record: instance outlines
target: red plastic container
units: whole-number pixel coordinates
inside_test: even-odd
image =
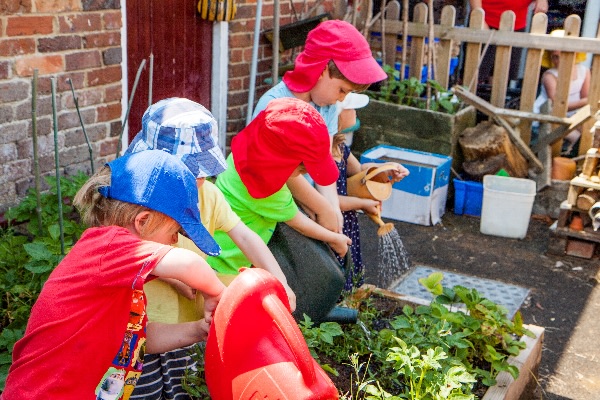
[[[287,399],[338,399],[338,393],[333,383],[312,357],[300,330],[290,312],[288,300],[283,287],[273,275],[261,269],[253,268],[243,270],[228,287],[215,312],[207,341],[205,356],[205,378],[212,400]]]

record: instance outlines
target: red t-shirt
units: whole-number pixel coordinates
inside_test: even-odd
[[[146,317],[143,284],[160,259],[170,250],[170,246],[142,240],[122,227],[111,226],[88,229],[68,254],[50,275],[32,310],[24,337],[15,344],[12,363],[1,400],[26,399],[53,399],[70,400],[101,399],[106,400],[127,399],[141,373],[145,342]]]
[[[527,24],[528,7],[532,2],[532,0],[482,0],[482,7],[485,13],[485,22],[492,28],[498,29],[500,24],[500,19],[503,12],[511,9],[515,14],[515,30],[519,30],[525,28]]]

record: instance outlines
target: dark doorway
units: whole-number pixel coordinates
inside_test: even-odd
[[[128,119],[130,141],[140,129],[142,116],[149,103],[150,54],[153,53],[153,74],[152,103],[168,97],[183,97],[198,102],[210,110],[210,88],[212,49],[212,23],[201,19],[197,9],[197,2],[188,0],[127,0],[126,7],[128,98],[132,90],[138,69],[145,58],[147,64],[141,74]]]

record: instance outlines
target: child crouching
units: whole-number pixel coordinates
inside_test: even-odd
[[[162,352],[205,340],[212,316],[225,287],[202,258],[192,251],[172,247],[179,231],[184,231],[206,254],[219,254],[219,248],[202,225],[197,205],[196,180],[184,164],[171,155],[158,149],[122,156],[109,164],[90,179],[76,195],[75,204],[82,212],[83,221],[94,227],[86,230],[76,244],[50,275],[32,311],[24,337],[14,345],[13,358],[2,399],[128,399],[142,370],[144,354]],[[147,323],[143,284],[155,277],[176,278],[202,293],[205,299],[205,316],[203,320],[180,324]]]

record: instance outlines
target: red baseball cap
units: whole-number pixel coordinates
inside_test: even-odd
[[[265,198],[279,191],[296,168],[302,163],[313,180],[320,185],[327,186],[337,181],[339,171],[330,151],[331,147],[328,131],[323,119],[316,109],[306,102],[296,98],[280,98],[271,100],[265,109],[258,114],[248,125],[233,138],[231,146],[235,167],[250,195],[255,198]]]
[[[315,28],[308,33],[304,49],[296,58],[293,70],[285,73],[283,80],[291,91],[302,93],[307,92],[314,87],[319,77],[329,61],[333,60],[340,71],[348,80],[356,84],[371,84],[388,78],[385,72],[373,57],[369,44],[361,33],[351,24],[345,21],[337,20],[327,20],[322,22]]]

